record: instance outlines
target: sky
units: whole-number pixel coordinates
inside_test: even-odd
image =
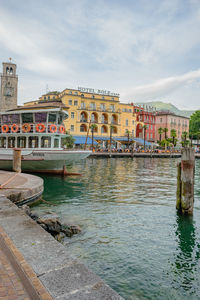
[[[156,101],[170,102],[182,109],[200,109],[200,0],[79,0],[0,0],[0,62],[6,62],[11,57],[13,63],[17,63],[17,73],[19,78],[18,91],[18,104],[37,99],[47,91],[61,91],[67,88],[85,87],[110,91],[120,94],[120,101],[126,103]],[[0,73],[2,68],[0,64]]]

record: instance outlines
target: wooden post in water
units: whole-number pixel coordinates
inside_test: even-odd
[[[16,172],[21,173],[21,149],[16,148],[14,149],[13,150],[13,171]]]
[[[190,148],[184,148],[182,152],[182,154],[181,163],[178,163],[177,168],[177,186],[176,203],[176,207],[181,213],[186,214],[193,214],[194,194],[194,180],[195,160],[194,149]]]

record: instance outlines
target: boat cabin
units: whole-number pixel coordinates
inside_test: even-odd
[[[25,148],[50,149],[62,149],[61,140],[65,136],[65,131],[64,120],[69,117],[67,111],[60,107],[50,108],[33,108],[24,107],[14,110],[8,111],[0,113],[0,148]]]

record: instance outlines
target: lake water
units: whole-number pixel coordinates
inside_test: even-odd
[[[87,159],[78,164],[72,165],[72,171],[83,173],[82,177],[65,177],[43,176],[45,183],[44,199],[54,205],[43,203],[33,208],[36,211],[45,212],[51,210],[58,214],[64,222],[79,224],[82,229],[82,233],[65,239],[64,243],[67,248],[91,269],[103,279],[125,299],[200,299],[200,179],[200,160],[196,160],[195,205],[193,217],[182,217],[177,215],[175,207],[176,197],[176,169],[177,159],[139,158],[121,158],[99,159]]]

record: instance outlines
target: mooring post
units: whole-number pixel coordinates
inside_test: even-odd
[[[17,148],[14,148],[13,151],[13,171],[16,172],[21,173],[21,149]]]
[[[177,199],[176,206],[178,210],[184,214],[193,214],[194,196],[194,178],[195,162],[195,158],[194,149],[190,148],[184,148],[182,152],[182,156],[180,166],[177,167]]]
[[[181,162],[178,162],[177,165],[177,183],[176,198],[176,208],[177,210],[181,210]]]

